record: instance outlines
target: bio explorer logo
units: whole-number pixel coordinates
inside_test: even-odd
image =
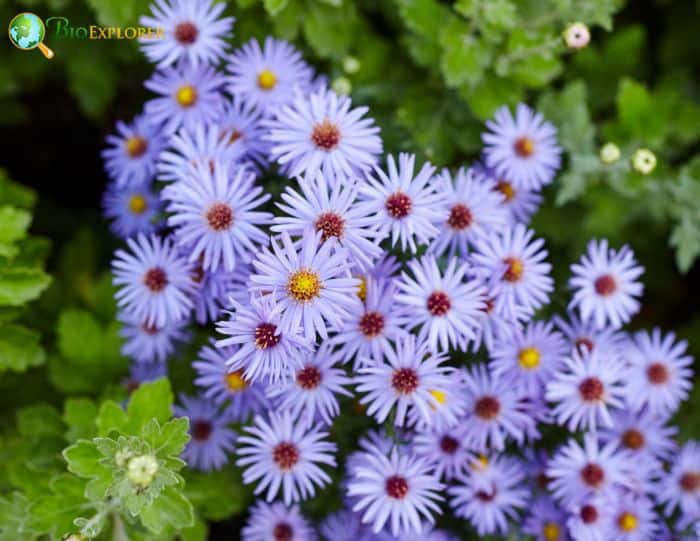
[[[54,57],[54,52],[42,42],[48,33],[52,38],[59,39],[98,40],[123,40],[144,39],[149,40],[163,39],[165,35],[165,29],[139,26],[133,27],[107,27],[95,25],[83,26],[71,26],[69,18],[61,16],[50,17],[44,22],[36,13],[24,12],[13,17],[8,26],[8,33],[11,43],[19,49],[27,51],[38,48],[48,60]]]

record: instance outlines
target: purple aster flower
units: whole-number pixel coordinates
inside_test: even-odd
[[[573,275],[568,283],[575,292],[569,308],[578,308],[582,321],[592,320],[598,328],[610,326],[616,329],[629,321],[641,308],[638,299],[643,293],[643,284],[636,280],[644,273],[644,268],[638,265],[632,251],[628,246],[624,246],[618,251],[608,248],[608,241],[604,239],[599,242],[591,240],[588,245],[588,252],[581,259],[580,263],[573,264],[571,268]]]
[[[433,181],[434,166],[427,162],[414,177],[415,155],[400,153],[398,167],[393,156],[389,155],[387,159],[387,173],[375,166],[376,178],[369,176],[366,183],[360,191],[367,212],[372,212],[379,225],[379,231],[385,236],[391,235],[391,245],[395,246],[400,242],[402,252],[409,248],[412,254],[417,252],[416,241],[427,245],[440,231],[432,224],[440,222],[441,218],[444,194],[436,192],[436,185]]]
[[[498,340],[491,351],[491,360],[489,367],[495,377],[501,378],[507,383],[523,388],[529,396],[535,397],[540,395],[544,385],[550,380],[553,373],[557,371],[561,364],[564,356],[568,353],[568,348],[561,334],[553,329],[553,325],[548,322],[539,321],[529,323],[523,330],[516,325],[509,337]]]
[[[253,105],[235,95],[231,100],[225,103],[223,114],[219,122],[220,129],[225,135],[230,145],[237,144],[242,148],[242,159],[254,162],[257,166],[266,167],[268,163],[269,143],[264,140],[267,130],[263,125],[263,118],[261,114]]]
[[[321,536],[327,541],[375,541],[375,538],[366,526],[361,523],[361,515],[350,510],[341,510],[326,517],[321,524],[320,529]]]
[[[205,64],[193,66],[186,62],[176,67],[168,67],[156,72],[145,83],[146,88],[160,96],[145,103],[145,112],[149,120],[167,134],[172,134],[182,127],[192,130],[199,123],[214,123],[219,119],[223,104],[221,90],[225,79],[212,67]]]
[[[487,282],[490,293],[493,297],[495,310],[504,317],[513,318],[522,314],[521,306],[531,314],[549,301],[549,294],[554,288],[553,280],[549,274],[552,266],[545,261],[548,252],[544,249],[544,240],[539,238],[533,240],[534,232],[519,224],[512,228],[477,240],[474,253],[470,256],[474,264],[473,272]]]
[[[602,430],[599,435],[601,442],[606,443],[610,441],[616,442],[620,447],[628,450],[637,459],[636,463],[648,462],[652,458],[668,460],[676,453],[677,446],[673,438],[678,434],[678,428],[671,426],[666,426],[666,419],[655,416],[646,410],[637,413],[627,410],[622,410],[612,413],[613,425],[609,428]]]
[[[389,354],[391,350],[390,342],[395,341],[406,332],[403,327],[406,317],[405,311],[395,303],[395,285],[392,281],[388,281],[368,276],[364,281],[364,302],[354,304],[348,309],[349,314],[342,327],[337,334],[329,339],[330,344],[337,347],[336,354],[339,361],[345,363],[354,358],[355,371],[363,366],[373,366],[381,362],[382,357]]]
[[[227,48],[226,38],[231,38],[234,17],[219,18],[227,5],[220,3],[215,3],[211,0],[156,0],[150,7],[152,16],[141,16],[139,22],[144,26],[163,29],[164,35],[161,39],[143,38],[139,40],[142,50],[150,61],[156,63],[161,68],[167,67],[181,59],[185,59],[195,66],[200,63],[217,64]]]
[[[416,430],[422,431],[430,429],[440,429],[454,426],[460,423],[464,417],[469,404],[466,396],[464,383],[461,378],[451,378],[450,382],[445,386],[440,389],[433,389],[430,393],[437,403],[436,405],[431,404],[427,418],[422,411],[416,408],[410,409],[408,413],[408,420],[407,425],[415,427]]]
[[[562,369],[554,374],[546,387],[546,399],[557,404],[552,411],[559,425],[566,425],[571,432],[581,429],[596,430],[599,425],[609,427],[614,424],[608,408],[621,408],[624,404],[624,366],[617,356],[609,352],[601,352],[597,350],[583,350],[573,350],[570,357],[565,357]]]
[[[435,429],[417,433],[412,440],[412,449],[417,456],[423,457],[433,464],[435,475],[447,481],[452,480],[473,461],[474,456],[465,444],[464,428],[458,425],[454,427]]]
[[[409,327],[414,328],[420,326],[419,340],[427,340],[432,350],[448,351],[450,347],[464,351],[467,346],[467,342],[475,337],[482,311],[486,308],[486,290],[478,280],[465,280],[468,270],[467,264],[461,263],[455,258],[450,259],[445,270],[441,273],[434,256],[424,256],[419,260],[415,259],[408,262],[412,277],[403,272],[401,280],[396,283],[399,291],[395,299],[405,306],[411,317]]]
[[[238,349],[234,347],[215,348],[207,345],[200,350],[193,366],[197,374],[194,380],[195,384],[203,389],[203,395],[217,404],[228,407],[226,412],[232,420],[245,422],[253,414],[258,414],[268,409],[271,405],[266,395],[265,387],[259,383],[250,383],[244,379],[242,371],[230,371],[226,362]]]
[[[409,454],[401,453],[395,446],[389,455],[376,448],[364,453],[364,457],[350,474],[350,480],[348,484],[348,496],[359,498],[352,511],[362,511],[362,523],[372,523],[373,532],[379,533],[389,521],[392,534],[396,537],[400,534],[413,532],[420,533],[422,529],[421,518],[433,523],[433,515],[442,513],[436,502],[443,500],[440,494],[444,487],[426,460]]]
[[[485,145],[484,156],[486,165],[495,169],[500,177],[506,178],[518,187],[536,190],[552,182],[555,174],[561,164],[561,148],[557,144],[555,127],[544,119],[541,114],[534,111],[524,104],[519,104],[514,118],[506,105],[502,107],[494,114],[494,120],[487,121],[488,132],[481,135]]]
[[[244,379],[251,383],[262,380],[274,383],[293,375],[294,371],[302,366],[303,357],[311,348],[301,335],[301,327],[291,328],[282,323],[280,315],[281,306],[276,303],[272,295],[258,298],[252,298],[249,305],[243,305],[234,301],[229,320],[217,322],[217,331],[229,337],[216,342],[218,348],[236,345],[241,347],[226,361],[231,371],[243,370]]]
[[[270,157],[284,167],[290,177],[302,175],[311,179],[321,173],[337,182],[368,171],[376,165],[378,156],[382,153],[382,142],[378,134],[380,130],[371,118],[362,118],[369,109],[364,106],[351,109],[352,103],[348,96],[338,96],[326,88],[308,96],[298,91],[292,102],[279,108],[275,118],[269,122],[270,134],[265,138],[271,142]]]
[[[358,191],[357,182],[349,179],[338,182],[327,183],[325,175],[319,175],[310,179],[298,178],[301,194],[288,186],[281,196],[286,204],[277,203],[278,207],[286,213],[289,217],[276,217],[271,230],[277,232],[286,232],[295,237],[315,234],[320,230],[323,242],[332,237],[336,239],[338,245],[346,248],[352,263],[359,269],[368,269],[384,252],[378,245],[383,237],[376,229],[374,219],[361,207],[355,203]]]
[[[331,478],[319,465],[335,467],[336,463],[334,456],[336,445],[325,440],[329,433],[313,428],[307,429],[304,424],[298,423],[287,411],[281,414],[269,412],[269,421],[260,416],[255,417],[253,426],[244,427],[245,434],[239,437],[236,452],[238,458],[236,465],[244,468],[243,480],[246,485],[257,481],[256,496],[267,490],[266,499],[270,503],[282,491],[283,500],[287,505],[315,496],[316,487],[322,487],[331,482]]]
[[[223,310],[223,305],[227,298],[236,287],[235,278],[236,274],[227,272],[221,267],[216,271],[205,271],[199,264],[194,271],[194,280],[197,284],[197,293],[193,299],[194,303],[195,320],[198,324],[203,325],[213,321],[217,321],[222,314]],[[237,264],[235,273],[240,269]]]
[[[522,326],[521,321],[527,321],[531,316],[529,310],[522,306],[514,306],[515,316],[505,316],[497,312],[495,308],[495,304],[494,295],[487,290],[485,301],[485,306],[480,315],[479,324],[476,329],[476,335],[471,345],[471,352],[478,353],[483,344],[488,352],[493,352],[496,341],[508,340],[516,329],[520,329]]]
[[[253,210],[269,199],[269,195],[262,193],[262,188],[254,184],[256,176],[245,168],[239,168],[231,175],[228,162],[216,161],[212,171],[209,166],[201,164],[192,167],[185,178],[166,187],[163,191],[163,198],[169,201],[168,211],[173,213],[168,220],[168,225],[176,227],[175,238],[181,247],[191,247],[189,261],[194,262],[200,259],[203,270],[216,271],[220,266],[230,273],[234,270],[239,259],[247,262],[258,246],[267,242],[267,235],[257,226],[269,223],[272,214]]]
[[[188,341],[189,336],[185,329],[189,323],[187,319],[182,319],[178,321],[171,321],[162,327],[151,324],[143,323],[143,320],[127,312],[120,312],[116,318],[124,324],[119,334],[125,339],[121,349],[121,353],[139,363],[156,363],[165,362],[175,349],[175,343]]]
[[[183,128],[169,138],[169,148],[160,154],[157,168],[159,181],[177,181],[191,176],[192,165],[209,167],[213,175],[216,163],[224,162],[228,165],[241,162],[244,156],[245,150],[242,143],[235,141],[231,143],[229,138],[219,125],[196,124],[191,128]],[[234,167],[229,167],[229,171],[235,171]]]
[[[428,523],[424,523],[420,533],[410,532],[400,534],[397,538],[386,536],[375,540],[378,541],[394,541],[396,538],[399,541],[458,541],[457,537],[443,530],[435,529],[433,525]]]
[[[328,347],[321,347],[314,355],[306,358],[302,366],[296,370],[295,377],[268,390],[268,395],[276,400],[275,411],[290,411],[293,417],[301,424],[310,427],[320,418],[326,425],[331,425],[333,419],[341,412],[336,395],[347,396],[353,395],[346,388],[351,382],[343,370],[334,366],[334,360]]]
[[[536,431],[535,420],[528,410],[522,391],[493,376],[484,365],[475,365],[463,374],[466,385],[467,415],[464,422],[466,443],[472,448],[484,453],[489,448],[500,451],[505,448],[506,437],[510,437],[520,444],[524,441],[526,432]]]
[[[447,169],[437,176],[435,181],[444,195],[443,216],[435,225],[440,229],[440,233],[429,246],[429,251],[439,256],[446,253],[449,257],[467,255],[470,246],[476,238],[503,227],[508,223],[508,212],[502,204],[504,198],[502,194],[493,190],[492,186],[477,176],[473,170],[461,167],[453,178]]]
[[[280,502],[269,504],[259,500],[251,509],[249,518],[241,533],[241,541],[316,541],[317,537],[313,527],[302,515],[298,505],[286,506]]]
[[[695,522],[700,520],[700,445],[692,439],[681,447],[680,452],[676,454],[668,472],[659,472],[659,485],[655,493],[657,501],[664,507],[664,511],[667,516],[671,516],[676,509],[680,509],[681,515],[679,523],[682,529]]]
[[[183,458],[191,468],[206,471],[218,470],[228,463],[228,454],[233,450],[236,439],[236,433],[228,427],[230,420],[226,416],[222,415],[218,405],[203,397],[189,397],[181,394],[180,398],[181,406],[175,405],[173,409],[175,417],[188,417],[190,422],[189,431],[191,438],[183,452]]]
[[[556,314],[552,320],[557,328],[567,339],[570,350],[584,348],[588,350],[599,349],[602,351],[617,350],[621,347],[624,338],[623,334],[616,330],[608,327],[599,329],[593,321],[584,322],[574,312],[570,311],[567,314],[568,321]]]
[[[548,480],[546,472],[550,458],[548,451],[545,449],[538,449],[533,446],[524,449],[523,465],[530,484],[535,491],[546,492],[549,480]]]
[[[571,510],[571,515],[567,523],[571,537],[575,541],[609,541],[613,534],[613,523],[614,517],[611,502],[606,498],[595,497],[586,499],[580,504],[574,505]]]
[[[110,146],[101,152],[105,163],[105,169],[109,176],[120,188],[128,186],[137,187],[152,180],[155,172],[156,162],[160,153],[165,145],[165,138],[160,134],[160,130],[150,122],[146,115],[139,115],[134,118],[130,125],[118,120],[116,126],[118,135],[110,135],[105,139]]]
[[[451,498],[450,503],[455,515],[468,520],[480,536],[488,534],[506,534],[508,530],[508,521],[517,518],[519,509],[525,507],[529,491],[521,485],[525,475],[517,460],[504,456],[490,457],[487,468],[470,468],[460,477],[460,482],[448,488]]]
[[[644,496],[636,496],[623,492],[616,499],[612,514],[613,538],[617,541],[657,541],[660,527],[657,515],[654,510],[652,502]]]
[[[193,307],[191,298],[195,286],[192,276],[191,266],[181,257],[168,239],[162,239],[153,235],[149,236],[140,235],[135,239],[127,239],[131,254],[121,249],[116,251],[112,264],[114,277],[112,282],[120,288],[115,295],[119,308],[133,316],[146,325],[164,328],[167,324],[187,318]]]
[[[387,348],[382,362],[374,365],[368,359],[355,378],[358,392],[367,394],[360,399],[361,404],[368,405],[367,415],[372,416],[380,423],[384,422],[395,407],[394,425],[404,426],[410,409],[416,409],[418,414],[428,424],[431,420],[431,409],[440,406],[439,393],[443,392],[450,384],[449,376],[453,369],[441,365],[446,359],[446,355],[434,353],[425,341],[417,341],[414,335],[406,335],[397,339],[394,348]]]
[[[624,352],[624,358],[628,365],[626,377],[627,403],[635,410],[640,410],[646,406],[654,415],[663,417],[668,416],[677,410],[681,402],[687,398],[692,386],[693,370],[692,372],[693,358],[686,354],[687,345],[686,341],[676,341],[676,335],[670,332],[663,336],[659,328],[654,328],[650,334],[643,331],[634,334]]]
[[[123,382],[129,392],[135,391],[142,383],[154,381],[167,376],[167,364],[165,361],[143,362],[131,362],[129,369],[129,377]]]
[[[251,274],[251,289],[260,293],[271,292],[277,295],[281,310],[281,321],[285,327],[297,328],[301,324],[308,342],[314,342],[318,334],[324,339],[328,336],[327,326],[341,328],[353,304],[361,302],[355,293],[360,281],[350,276],[350,264],[345,250],[338,247],[333,237],[323,242],[320,230],[316,235],[306,235],[296,247],[287,233],[271,238],[272,251],[265,247],[253,262],[257,274]]]
[[[227,62],[228,78],[228,92],[258,109],[264,116],[269,117],[277,113],[281,107],[293,101],[295,89],[309,91],[313,70],[303,59],[300,53],[288,42],[267,37],[262,49],[256,40],[252,39],[234,52]]]
[[[533,541],[570,541],[566,523],[568,515],[553,502],[549,496],[539,496],[534,500],[529,509],[528,514],[523,523],[522,532],[533,537]]]
[[[137,187],[119,187],[115,181],[108,185],[103,197],[103,212],[106,219],[110,221],[110,230],[116,235],[125,239],[141,233],[148,234],[155,232],[158,224],[156,218],[160,211],[160,201],[158,195],[153,192],[148,181]]]
[[[584,437],[584,447],[572,439],[564,446],[559,449],[550,462],[546,475],[550,480],[549,486],[557,500],[567,507],[585,503],[589,497],[599,496],[604,497],[613,496],[616,490],[629,486],[631,473],[633,466],[630,453],[618,449],[616,442],[611,442],[601,447],[594,433],[586,433]]]

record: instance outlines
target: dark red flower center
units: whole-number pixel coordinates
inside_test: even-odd
[[[322,377],[320,370],[314,366],[306,366],[297,372],[297,382],[300,387],[306,390],[313,390],[320,384]]]
[[[142,326],[142,330],[147,334],[152,336],[158,334],[160,330],[156,325],[152,324],[144,323]]]
[[[214,203],[209,209],[206,214],[206,218],[209,225],[214,231],[223,231],[229,229],[233,222],[233,211],[229,204],[221,203]]]
[[[575,340],[575,346],[577,350],[581,350],[582,347],[586,348],[589,352],[593,350],[594,348],[594,343],[589,338],[585,337],[581,337]]]
[[[395,475],[390,477],[386,480],[385,489],[388,496],[392,498],[400,500],[406,497],[409,488],[407,480],[405,478],[398,475]]]
[[[483,490],[479,490],[474,494],[480,501],[485,502],[490,502],[494,500],[497,494],[497,489],[493,484],[490,491]]]
[[[605,479],[605,473],[603,469],[597,464],[593,463],[588,463],[581,469],[580,474],[582,480],[588,485],[594,488],[597,488],[601,486]]]
[[[293,531],[290,525],[286,523],[278,523],[275,527],[273,531],[273,536],[275,541],[291,541],[293,537]]]
[[[200,420],[196,420],[192,425],[192,431],[191,429],[192,438],[197,441],[206,441],[209,437],[212,431],[212,424],[208,421]]]
[[[168,283],[167,276],[164,270],[159,267],[153,267],[145,273],[143,281],[146,287],[151,291],[155,293],[163,291]]]
[[[480,418],[486,420],[492,420],[498,416],[501,406],[497,398],[492,396],[487,395],[480,398],[476,401],[474,408],[475,414]]]
[[[412,209],[412,200],[406,193],[399,191],[392,194],[386,199],[385,206],[388,213],[392,218],[401,219],[409,215]]]
[[[317,148],[327,151],[334,149],[339,143],[341,138],[341,134],[338,126],[326,119],[321,123],[315,124],[311,136],[311,140]]]
[[[680,485],[683,491],[693,493],[700,490],[700,472],[687,472],[681,477],[680,481]]]
[[[645,438],[642,432],[638,430],[634,429],[629,429],[623,433],[622,438],[622,442],[625,447],[634,450],[638,450],[644,447],[645,442]]]
[[[429,295],[426,303],[429,313],[434,316],[445,316],[451,308],[451,302],[449,296],[445,293],[441,291],[435,291]]]
[[[598,277],[595,281],[594,284],[595,289],[598,294],[605,297],[611,295],[616,291],[617,287],[616,281],[612,275],[607,274]]]
[[[198,35],[198,28],[191,21],[187,21],[181,23],[176,26],[174,34],[177,41],[182,44],[187,45],[191,44],[195,42]]]
[[[273,460],[282,471],[287,471],[293,468],[299,460],[299,453],[297,448],[293,443],[287,442],[281,442],[274,447],[273,452]]]
[[[255,330],[255,340],[256,346],[260,349],[266,349],[274,346],[278,344],[281,338],[281,334],[276,334],[277,330],[276,325],[269,323],[260,323]]]
[[[588,377],[581,382],[579,386],[579,391],[583,400],[587,402],[592,402],[601,400],[604,393],[604,385],[602,381],[595,377]]]
[[[418,374],[412,368],[402,368],[395,371],[392,377],[392,387],[399,393],[405,395],[411,394],[418,388],[419,380]]]
[[[385,318],[381,313],[374,311],[366,312],[361,318],[359,324],[360,331],[368,338],[373,338],[380,335],[384,329],[385,325]]]
[[[587,504],[581,508],[580,515],[581,519],[584,523],[589,524],[596,522],[598,518],[598,511],[593,505]]]
[[[667,383],[670,378],[669,372],[666,366],[663,363],[657,362],[649,365],[647,369],[647,376],[649,381],[653,384],[657,385],[661,385]]]
[[[468,228],[473,223],[473,216],[469,208],[462,204],[457,204],[452,207],[448,220],[448,224],[452,229],[460,231]]]
[[[534,152],[535,148],[534,141],[527,137],[524,136],[517,139],[514,144],[514,149],[517,155],[523,158],[527,158],[531,156]]]
[[[457,450],[459,446],[459,442],[454,438],[448,435],[444,435],[440,441],[440,447],[443,452],[447,454],[454,454]]]
[[[322,232],[322,240],[325,241],[331,237],[342,238],[344,233],[345,221],[341,216],[333,212],[325,212],[318,217],[315,224],[316,230]]]

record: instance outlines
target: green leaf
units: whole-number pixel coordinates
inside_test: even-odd
[[[303,20],[303,29],[306,39],[317,54],[322,57],[333,57],[338,58],[347,53],[353,38],[355,28],[356,12],[352,3],[347,2],[339,8],[320,4],[311,4]]]
[[[216,521],[223,520],[233,515],[243,512],[252,499],[252,491],[242,483],[240,472],[232,467],[228,467],[218,472],[216,476],[189,470],[185,472],[186,477],[185,494],[195,507],[199,515],[209,520]]]
[[[27,509],[30,501],[21,493],[17,492],[0,497],[0,541],[28,541],[32,540],[36,537],[33,533],[26,531],[25,524],[27,517]]]
[[[89,438],[96,435],[97,429],[96,421],[98,416],[98,406],[92,401],[85,398],[69,398],[65,400],[63,419],[68,428],[66,432],[66,438],[69,442],[84,438]]]
[[[36,199],[36,195],[34,191],[10,180],[5,170],[0,169],[0,204],[13,206],[26,209],[30,209],[34,206]]]
[[[68,464],[67,469],[80,477],[89,478],[101,477],[106,474],[110,474],[109,470],[99,462],[103,457],[102,453],[98,450],[94,442],[89,440],[80,440],[65,449],[62,454]]]
[[[185,417],[181,417],[169,421],[161,427],[156,419],[151,419],[144,427],[142,434],[144,438],[150,445],[155,453],[160,456],[180,456],[190,438],[188,430],[189,428],[189,419]]]
[[[563,147],[571,153],[577,155],[594,152],[595,142],[595,130],[587,106],[587,90],[584,81],[577,80],[569,84],[559,92],[549,92],[543,95],[538,104],[538,110],[551,122],[558,128],[558,140]]]
[[[76,528],[73,523],[74,519],[88,514],[93,505],[84,497],[85,481],[73,475],[65,474],[58,476],[51,481],[51,494],[39,498],[30,505],[28,513],[27,527],[42,533],[51,534],[51,539],[60,539],[66,534],[74,532]]]
[[[38,439],[51,437],[62,438],[64,427],[62,419],[58,411],[52,406],[48,404],[37,403],[25,407],[18,411],[17,416],[17,426],[19,433],[29,438],[34,438]]]
[[[109,435],[111,431],[115,430],[123,433],[127,429],[128,419],[127,414],[121,406],[115,402],[111,401],[106,401],[101,405],[97,419],[98,434],[105,436]]]
[[[509,0],[489,0],[484,3],[482,12],[483,22],[489,24],[495,30],[500,31],[507,30],[514,27],[516,23],[516,6]]]
[[[663,140],[667,129],[665,115],[659,113],[658,107],[654,98],[644,85],[629,79],[623,79],[620,83],[617,98],[617,104],[620,123],[623,130],[631,138],[640,139],[653,146]]]
[[[101,327],[91,314],[83,310],[75,309],[66,309],[60,314],[57,326],[59,352],[66,358],[79,364],[86,365],[101,362],[103,332]]]
[[[688,216],[684,216],[678,224],[674,228],[670,240],[671,245],[676,248],[676,261],[679,268],[684,273],[688,271],[700,253],[700,229],[699,224],[695,222]]]
[[[189,500],[177,490],[173,488],[167,488],[149,505],[142,510],[140,517],[143,524],[146,528],[155,533],[161,532],[167,523],[172,526],[177,530],[194,525],[194,512],[193,507]]]
[[[265,9],[270,15],[275,16],[285,8],[290,0],[264,0],[263,3]]]
[[[27,302],[36,299],[47,288],[51,281],[51,277],[40,269],[25,267],[6,266],[0,268],[0,305],[19,306]]]
[[[0,371],[7,370],[11,370],[17,372],[23,372],[32,367],[42,365],[45,361],[45,353],[40,343],[40,336],[37,332],[22,326],[14,324],[2,324],[0,327]]]
[[[9,206],[0,206],[0,244],[11,244],[25,237],[29,225],[31,221],[31,215],[28,211],[19,209]]]
[[[441,35],[440,40],[443,47],[443,54],[441,60],[441,70],[447,86],[454,87],[466,84],[472,87],[480,82],[484,72],[492,60],[492,50],[488,44],[468,33],[467,25],[455,19],[452,23],[447,25]]]
[[[162,378],[152,382],[142,383],[132,394],[127,409],[128,423],[126,427],[130,434],[140,434],[145,425],[152,419],[156,419],[161,425],[165,425],[169,421],[172,416],[172,406],[174,398],[168,378]]]

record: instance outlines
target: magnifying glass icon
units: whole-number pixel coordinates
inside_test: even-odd
[[[25,12],[17,15],[11,20],[8,29],[8,33],[10,40],[15,47],[22,50],[30,50],[38,48],[47,59],[54,58],[54,52],[43,43],[46,31],[44,23],[42,19],[33,13]]]

